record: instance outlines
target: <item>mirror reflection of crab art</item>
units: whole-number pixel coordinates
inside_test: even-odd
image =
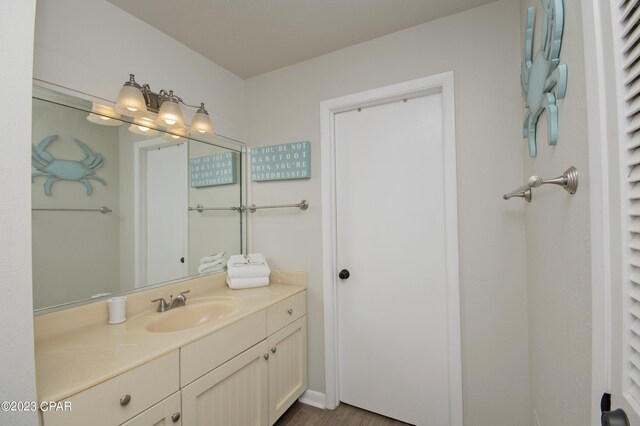
[[[42,140],[37,146],[32,146],[32,164],[38,171],[32,172],[32,178],[39,176],[46,176],[47,178],[43,185],[44,192],[47,196],[51,196],[51,187],[54,182],[62,180],[75,181],[82,183],[85,187],[86,195],[91,195],[94,190],[89,180],[94,180],[106,185],[106,181],[100,177],[94,176],[95,170],[99,169],[103,164],[103,158],[101,154],[95,153],[85,144],[76,138],[74,141],[83,152],[85,156],[83,160],[79,161],[57,159],[46,151],[47,146],[59,136],[51,135]]]
[[[542,29],[541,48],[533,59],[533,36],[536,11],[534,7],[528,7],[524,49],[524,57],[521,64],[521,82],[526,109],[523,126],[523,138],[528,138],[529,151],[530,157],[537,157],[536,130],[538,120],[543,111],[547,111],[548,133],[548,145],[556,145],[558,137],[558,109],[555,100],[565,98],[567,83],[567,64],[558,64],[562,41],[564,19],[563,0],[541,0],[544,7],[545,13]]]

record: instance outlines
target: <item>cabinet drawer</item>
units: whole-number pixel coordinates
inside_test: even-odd
[[[175,392],[174,394],[160,402],[121,425],[122,426],[152,426],[170,425],[181,426],[181,396],[180,392]]]
[[[306,315],[306,291],[304,291],[271,306],[267,310],[267,329],[268,335],[270,335],[303,316]]]
[[[180,349],[181,386],[184,386],[207,373],[260,341],[266,338],[266,312],[263,310],[234,323],[210,335],[188,345]]]
[[[90,425],[94,426],[109,425],[118,425],[140,413],[175,392],[179,389],[179,354],[177,350],[155,360],[122,374],[66,399],[71,402],[71,411],[43,412],[44,426]],[[129,402],[121,406],[121,398],[129,395]]]

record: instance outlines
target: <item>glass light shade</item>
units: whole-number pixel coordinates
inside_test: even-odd
[[[137,87],[126,83],[121,89],[118,96],[116,107],[116,111],[124,115],[135,117],[143,116],[147,114],[146,104],[141,90]]]
[[[111,107],[104,105],[93,103],[92,108],[92,112],[87,116],[87,120],[93,123],[101,125],[112,126],[119,126],[124,123],[118,119],[120,119],[120,115],[114,111]]]
[[[175,101],[167,99],[162,104],[158,113],[158,123],[163,126],[171,127],[175,126],[180,127],[184,126],[184,121],[181,109],[178,103]]]
[[[213,135],[214,131],[212,123],[208,114],[204,111],[198,110],[193,119],[191,125],[191,133],[200,134],[204,134]]]
[[[174,142],[178,143],[179,142],[185,142],[187,134],[187,129],[184,127],[173,127],[167,129],[167,133],[164,134],[164,139]]]
[[[159,132],[155,123],[151,119],[142,117],[143,118],[134,118],[134,123],[130,125],[129,130],[133,133],[140,135],[147,136],[153,136],[158,134]]]

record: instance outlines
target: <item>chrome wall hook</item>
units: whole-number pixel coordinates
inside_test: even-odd
[[[531,176],[526,184],[510,192],[503,195],[503,199],[507,200],[514,197],[519,197],[524,198],[527,202],[531,202],[532,196],[532,188],[537,188],[546,184],[551,184],[560,186],[572,195],[576,193],[578,186],[578,171],[574,166],[570,166],[561,176],[551,179],[545,180],[538,175]]]

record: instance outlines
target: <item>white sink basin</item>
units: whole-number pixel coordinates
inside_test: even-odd
[[[185,306],[175,308],[167,312],[157,314],[157,318],[152,320],[146,327],[150,332],[173,332],[192,328],[215,321],[235,312],[242,306],[242,302],[238,299],[233,297],[219,296],[220,297],[201,298],[187,301]]]

